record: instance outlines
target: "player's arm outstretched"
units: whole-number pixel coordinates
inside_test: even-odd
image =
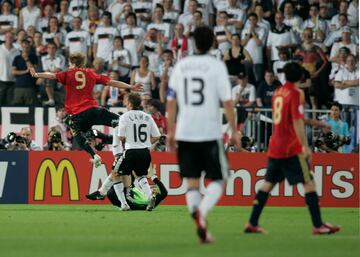
[[[56,77],[55,73],[49,72],[36,72],[35,68],[31,67],[33,68],[30,68],[30,72],[32,76],[32,77],[36,78],[49,79],[55,80],[56,78]]]
[[[107,86],[110,86],[115,87],[121,89],[127,89],[137,91],[143,91],[143,85],[139,83],[137,83],[133,85],[128,84],[123,82],[114,80],[110,80]]]

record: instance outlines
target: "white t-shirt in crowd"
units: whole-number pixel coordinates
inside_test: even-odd
[[[255,64],[259,64],[263,63],[263,47],[265,46],[266,36],[265,34],[266,32],[264,28],[257,26],[255,28],[255,32],[257,36],[261,41],[263,45],[258,45],[253,37],[251,37],[245,46],[245,48],[249,53],[252,59],[254,65]],[[250,27],[248,27],[242,30],[242,37],[240,38],[243,38],[248,34],[250,33]]]
[[[82,30],[78,30],[80,31],[72,31],[66,35],[65,46],[69,48],[69,53],[71,54],[75,52],[81,52],[86,54],[87,56],[88,50],[88,49],[91,45],[91,37],[88,31]]]
[[[342,104],[349,105],[355,105],[359,106],[359,87],[349,87],[351,88],[341,89],[335,88],[334,94],[334,100],[337,101]],[[358,68],[354,68],[356,69],[354,71],[350,71],[346,68],[345,68],[341,70],[335,75],[335,81],[342,82],[346,80],[359,80],[359,73]]]
[[[113,43],[114,37],[119,35],[119,31],[115,28],[111,26],[107,27],[99,27],[95,30],[94,37],[94,43],[97,44],[97,50],[96,57],[102,58],[106,61],[111,57],[111,53],[113,49]]]
[[[35,6],[30,10],[29,10],[27,6],[23,8],[22,8],[20,12],[23,18],[23,29],[26,30],[30,26],[34,26],[36,29],[36,27],[38,20],[41,16],[41,12],[39,8]]]
[[[124,41],[124,48],[128,50],[129,50],[131,61],[132,66],[138,66],[139,64],[139,59],[137,49],[141,41],[145,34],[144,30],[140,27],[131,28],[127,27],[123,27],[120,31],[120,34]]]
[[[5,44],[1,44],[3,45],[0,45],[0,57],[1,55],[0,62],[0,81],[6,82],[15,81],[15,79],[13,75],[12,74],[12,63],[16,56],[20,54],[19,50],[13,46],[10,50],[5,47]]]

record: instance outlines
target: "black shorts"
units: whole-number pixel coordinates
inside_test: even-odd
[[[219,141],[195,142],[190,142],[178,141],[178,152],[177,152],[180,168],[181,176],[187,178],[200,178],[202,171],[205,171],[206,177],[213,180],[217,180],[226,179],[228,176],[228,162],[225,153],[223,144],[220,139]]]
[[[69,118],[69,125],[74,135],[78,134],[80,132],[87,132],[94,125],[99,125],[112,126],[112,122],[118,120],[120,116],[114,113],[113,113],[106,109],[102,107],[92,107],[80,113],[74,115],[70,115]]]
[[[123,155],[119,158],[117,162],[119,162],[114,166],[117,167],[114,171],[121,175],[131,175],[132,171],[134,171],[137,176],[142,176],[147,175],[148,171],[151,161],[151,157],[149,149],[145,148],[143,149],[130,149],[125,151]]]
[[[288,158],[281,159],[269,158],[268,161],[268,166],[267,171],[265,176],[265,180],[275,184],[282,181],[286,178],[290,185],[294,185],[300,183],[306,183],[314,179],[313,178],[310,172],[310,169],[308,161],[301,154],[299,155]]]

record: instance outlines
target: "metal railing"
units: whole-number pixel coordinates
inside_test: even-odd
[[[272,131],[272,109],[268,108],[244,108],[238,107],[237,110],[240,127],[245,136],[253,139],[253,144],[252,151],[266,151]],[[357,142],[359,130],[358,115],[358,109],[354,108],[344,110],[341,114],[341,119],[349,124],[349,130],[351,134],[353,148]],[[306,110],[305,117],[309,119],[313,119],[323,121],[328,117],[330,110]],[[306,126],[306,133],[310,145],[313,146],[314,141],[322,132],[320,129]]]

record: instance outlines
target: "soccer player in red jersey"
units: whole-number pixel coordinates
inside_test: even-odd
[[[101,162],[100,156],[96,154],[93,148],[88,143],[82,133],[87,131],[94,125],[102,125],[111,126],[113,121],[117,121],[119,116],[102,107],[99,107],[97,102],[93,97],[93,89],[96,84],[102,84],[106,86],[111,86],[124,89],[142,90],[142,84],[136,84],[133,86],[119,81],[111,80],[108,76],[100,75],[94,72],[94,70],[84,67],[85,61],[85,56],[81,53],[72,53],[69,58],[70,66],[69,70],[55,73],[48,72],[38,73],[33,69],[30,70],[33,77],[38,78],[51,79],[56,80],[65,86],[66,95],[65,96],[65,110],[68,115],[69,113],[69,124],[74,137],[79,146],[90,154],[96,167],[100,166]]]
[[[318,197],[314,180],[310,171],[309,162],[311,155],[311,151],[308,145],[304,127],[304,94],[297,86],[301,80],[302,76],[302,70],[299,64],[292,62],[285,65],[284,70],[286,83],[275,91],[272,100],[273,122],[273,133],[270,141],[268,155],[268,165],[264,183],[258,192],[255,198],[252,212],[249,221],[245,226],[245,233],[267,233],[264,229],[258,225],[259,218],[271,191],[276,184],[282,181],[286,178],[290,185],[294,185],[299,183],[303,183],[305,192],[305,200],[310,212],[313,225],[313,234],[328,234],[338,232],[341,227],[331,225],[323,222],[321,217]]]

